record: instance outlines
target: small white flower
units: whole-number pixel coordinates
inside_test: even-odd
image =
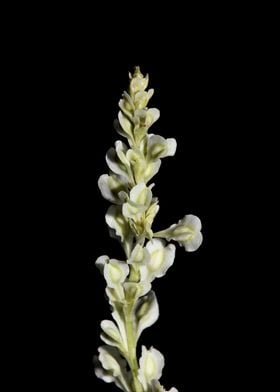
[[[140,91],[135,94],[134,99],[134,105],[135,109],[142,109],[146,108],[148,103],[152,96],[154,92],[154,90],[152,89],[147,90],[149,91]]]
[[[110,320],[103,320],[101,323],[101,328],[103,332],[100,336],[103,341],[107,344],[122,349],[127,350],[127,340],[122,337],[120,332],[118,328],[114,322]]]
[[[95,372],[96,376],[104,381],[108,383],[113,382],[120,388],[124,391],[130,392],[130,386],[131,378],[126,369],[126,363],[121,357],[118,351],[115,347],[105,345],[98,348],[99,355],[98,358],[99,362],[96,363]]]
[[[130,165],[133,171],[134,177],[137,183],[143,182],[147,183],[159,170],[161,162],[160,160],[152,161],[148,161],[144,155],[143,152],[138,149],[136,150],[132,149],[128,150],[126,155]]]
[[[134,114],[133,121],[136,126],[143,127],[148,129],[149,128],[158,120],[160,116],[160,112],[158,109],[154,108],[149,108],[151,109],[139,109],[135,110]]]
[[[105,264],[109,262],[110,259],[109,258],[107,255],[103,255],[99,257],[98,257],[95,263],[97,268],[98,268],[102,275],[104,274],[104,268]]]
[[[133,138],[133,124],[131,120],[124,114],[120,111],[118,113],[118,119],[120,127],[122,132],[121,134],[129,138]]]
[[[152,239],[147,243],[146,248],[150,256],[150,258],[147,264],[141,268],[142,274],[145,274],[144,270],[146,269],[150,280],[164,276],[169,268],[173,265],[175,257],[175,253],[176,247],[172,244],[167,245],[169,246],[165,246],[165,241],[161,239]]]
[[[149,262],[150,256],[148,250],[144,247],[138,244],[137,243],[133,250],[128,261],[129,264],[133,264],[144,265]]]
[[[122,210],[124,216],[127,218],[130,218],[136,221],[140,219],[143,213],[148,209],[152,199],[152,193],[150,187],[147,187],[144,182],[138,184],[131,189],[129,199],[125,204],[124,202]]]
[[[144,390],[144,392],[148,391],[149,386],[153,380],[159,380],[162,374],[162,370],[164,366],[164,358],[162,354],[157,350],[152,347],[148,351],[145,346],[142,346],[142,355],[140,359],[140,367],[138,375],[138,378],[142,385]]]
[[[132,115],[132,114],[135,110],[135,106],[133,101],[130,95],[125,91],[124,91],[122,99],[119,102],[119,106],[122,111],[127,117],[131,119]]]
[[[197,216],[193,215],[187,215],[176,224],[171,225],[168,229],[155,233],[155,236],[165,238],[169,241],[170,240],[174,240],[178,242],[180,246],[184,246],[186,251],[190,252],[194,251],[198,249],[202,242],[203,238],[201,231],[202,226],[200,220]]]
[[[153,161],[162,158],[170,156],[174,156],[176,151],[177,146],[177,142],[174,138],[170,138],[166,139],[159,135],[150,134],[148,135],[147,146],[147,156],[148,160],[152,160]],[[143,144],[142,147],[143,149]]]
[[[98,184],[98,186],[100,190],[103,197],[107,200],[113,203],[118,204],[122,204],[124,200],[124,196],[128,191],[128,183],[126,178],[125,177],[113,174],[111,175],[104,174],[99,177]]]
[[[104,269],[104,276],[108,287],[116,289],[118,286],[124,282],[129,273],[129,267],[125,262],[118,260],[114,259],[110,259],[108,263],[105,264]]]

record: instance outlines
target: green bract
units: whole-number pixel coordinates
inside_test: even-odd
[[[107,296],[112,309],[113,320],[102,320],[101,325],[101,338],[105,345],[98,348],[99,356],[95,358],[95,375],[106,382],[114,382],[117,387],[126,392],[167,392],[159,382],[164,365],[164,357],[157,349],[143,347],[141,358],[137,359],[136,346],[141,333],[156,322],[159,316],[159,308],[156,296],[152,288],[153,279],[163,277],[175,261],[175,245],[165,243],[172,240],[176,241],[188,251],[194,251],[202,244],[201,221],[195,215],[187,215],[177,223],[166,229],[153,233],[152,227],[154,219],[159,210],[158,200],[152,193],[153,184],[148,184],[161,167],[161,159],[175,154],[177,145],[175,139],[171,138],[166,139],[159,135],[149,133],[151,126],[158,120],[160,113],[158,109],[146,107],[155,90],[147,89],[149,78],[143,76],[138,66],[133,75],[129,74],[130,80],[128,92],[124,92],[119,104],[120,110],[114,124],[117,133],[126,138],[126,143],[119,140],[107,151],[106,158],[110,173],[99,176],[98,183],[102,196],[112,204],[108,209],[105,218],[111,236],[119,240],[124,250],[124,260],[111,259],[107,256],[100,256],[95,262],[105,279]],[[168,392],[179,392],[173,386]]]

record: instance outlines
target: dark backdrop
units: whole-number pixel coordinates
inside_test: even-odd
[[[179,49],[167,41],[147,42],[151,50],[147,53],[143,44],[131,46],[112,38],[98,44],[86,28],[81,27],[80,31],[60,33],[50,41],[47,36],[39,41],[36,59],[30,70],[36,80],[34,92],[34,124],[40,131],[32,142],[36,149],[35,158],[31,163],[36,186],[34,204],[38,206],[38,219],[45,229],[38,234],[38,259],[43,260],[43,272],[38,270],[38,286],[44,286],[43,320],[47,326],[47,332],[40,336],[38,362],[47,356],[47,364],[41,367],[42,385],[55,375],[54,385],[75,385],[80,391],[115,391],[114,387],[95,379],[92,366],[92,358],[101,343],[99,339],[99,322],[109,316],[109,308],[104,296],[104,282],[94,265],[96,258],[104,253],[112,257],[122,257],[118,243],[109,238],[104,218],[108,203],[102,199],[97,186],[98,177],[107,171],[105,153],[118,137],[111,125],[118,112],[117,103],[128,82],[128,71],[140,64],[142,72],[150,74],[150,86],[156,90],[150,105],[161,109],[161,117],[151,130],[166,137],[175,137],[178,145],[175,157],[164,159],[160,172],[154,179],[155,185],[154,192],[160,201],[160,211],[155,221],[155,228],[161,228],[176,222],[186,214],[193,213],[202,219],[204,242],[196,253],[187,253],[178,247],[174,265],[165,277],[157,280],[154,284],[160,307],[160,320],[144,332],[140,342],[148,346],[153,345],[165,354],[166,363],[161,383],[167,387],[176,386],[179,391],[197,392],[212,389],[216,391],[228,391],[241,385],[239,381],[247,370],[246,363],[247,350],[245,321],[248,309],[243,300],[244,267],[241,259],[237,257],[240,201],[247,202],[239,181],[238,162],[242,161],[244,152],[243,139],[247,124],[243,116],[248,107],[248,92],[251,77],[250,50],[244,41],[238,46],[239,38],[230,34],[210,34],[180,41]]]

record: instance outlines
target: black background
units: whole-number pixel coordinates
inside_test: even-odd
[[[95,379],[91,360],[99,345],[100,320],[110,317],[108,304],[104,296],[105,283],[93,264],[102,253],[117,258],[123,257],[119,245],[109,237],[104,219],[108,203],[102,199],[97,186],[98,177],[107,171],[104,153],[119,137],[111,125],[118,112],[118,101],[128,82],[128,72],[140,64],[142,72],[150,74],[150,87],[156,90],[149,106],[160,108],[161,117],[151,130],[165,137],[175,137],[178,144],[176,155],[163,160],[160,172],[153,180],[155,184],[154,193],[160,199],[160,210],[154,224],[155,231],[176,222],[186,214],[195,214],[202,219],[204,242],[196,253],[187,253],[181,248],[177,249],[175,263],[166,276],[153,283],[160,306],[160,321],[143,333],[139,344],[152,345],[164,354],[166,361],[162,382],[166,388],[177,387],[179,391],[197,392],[212,389],[218,391],[246,388],[243,376],[249,372],[248,357],[252,352],[250,328],[247,323],[254,304],[246,288],[249,268],[239,254],[247,245],[239,232],[242,225],[242,212],[250,204],[242,181],[250,183],[253,174],[249,165],[243,165],[248,158],[248,137],[250,140],[255,71],[252,59],[255,42],[249,34],[241,34],[237,28],[227,30],[226,25],[192,29],[181,23],[177,34],[169,35],[170,27],[163,23],[151,36],[117,26],[111,27],[111,35],[106,36],[92,23],[80,21],[69,23],[47,25],[46,31],[35,39],[33,29],[30,33],[31,53],[24,51],[21,60],[29,70],[26,85],[32,98],[26,117],[30,116],[30,130],[25,138],[30,138],[31,153],[28,157],[34,191],[29,201],[35,211],[33,245],[38,262],[32,272],[36,277],[36,291],[43,294],[37,304],[33,289],[31,296],[36,308],[34,334],[37,323],[44,326],[44,332],[39,333],[36,360],[39,365],[40,384],[45,386],[48,382],[66,389],[75,385],[82,391],[114,391],[115,387]]]

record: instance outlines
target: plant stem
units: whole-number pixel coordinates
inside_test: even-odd
[[[128,347],[128,355],[127,359],[132,372],[133,380],[133,388],[134,386],[133,392],[143,392],[142,386],[141,385],[137,377],[138,375],[138,363],[136,353],[136,340],[134,327],[133,322],[133,316],[132,312],[134,304],[129,304],[125,313],[126,330]]]

